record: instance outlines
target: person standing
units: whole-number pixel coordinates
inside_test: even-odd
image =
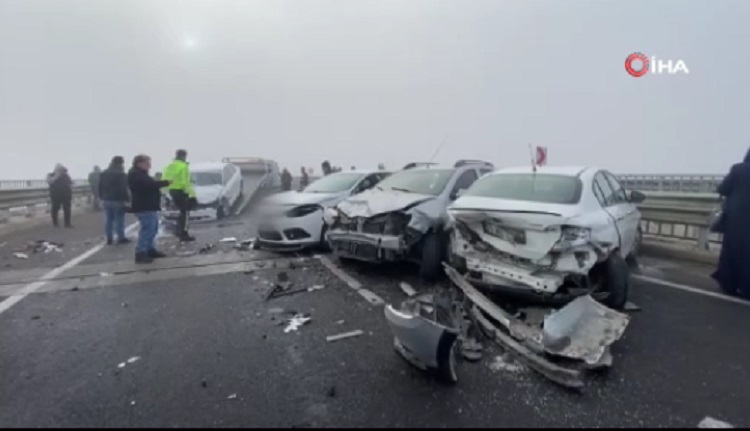
[[[163,179],[170,182],[169,189],[169,193],[173,203],[178,208],[179,212],[176,229],[176,233],[181,242],[188,242],[196,240],[188,232],[188,226],[189,212],[195,200],[195,193],[192,184],[192,179],[187,161],[187,152],[181,149],[176,152],[175,160],[169,165],[165,169],[163,173]]]
[[[49,186],[51,205],[51,214],[53,225],[59,227],[59,212],[62,207],[64,218],[64,224],[66,228],[72,228],[71,220],[72,200],[72,180],[68,173],[68,170],[63,165],[58,163],[55,167],[53,172],[48,175],[46,180]]]
[[[98,165],[93,167],[93,171],[89,174],[88,179],[88,183],[90,187],[92,195],[92,206],[95,211],[101,211],[99,188],[100,179],[102,171]]]
[[[131,241],[127,238],[124,229],[124,220],[126,207],[129,201],[129,188],[127,175],[124,166],[124,158],[121,156],[115,156],[106,170],[102,172],[99,178],[97,194],[101,198],[103,207],[105,212],[105,233],[108,245],[114,244],[114,235],[117,234],[117,244],[126,244]]]
[[[300,190],[304,190],[309,184],[309,177],[304,167],[302,167],[301,170],[300,186]]]
[[[284,168],[281,175],[282,191],[291,191],[292,187],[292,183],[293,179],[291,174],[288,170],[287,168]]]
[[[712,275],[724,292],[733,296],[740,296],[750,301],[750,245],[750,231],[747,227],[747,222],[750,218],[750,150],[748,150],[743,162],[734,165],[718,188],[719,194],[725,198],[724,207],[722,216],[723,242],[717,269]]]
[[[327,160],[322,163],[322,172],[324,176],[326,176],[332,173],[332,170],[330,162]]]
[[[135,253],[135,263],[151,263],[156,258],[165,257],[165,254],[158,251],[155,246],[155,241],[159,228],[159,213],[161,209],[161,188],[168,186],[170,181],[157,181],[148,174],[151,167],[151,160],[149,156],[141,154],[134,158],[132,167],[126,175],[131,196],[131,208],[139,222],[140,228]]]

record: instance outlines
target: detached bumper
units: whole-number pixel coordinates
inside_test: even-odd
[[[338,256],[369,262],[392,261],[400,260],[408,252],[408,248],[401,236],[393,236],[358,233],[342,231],[330,231],[327,235],[328,241],[334,254]]]

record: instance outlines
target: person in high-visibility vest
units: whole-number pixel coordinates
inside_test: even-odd
[[[187,161],[187,152],[184,150],[178,150],[174,161],[165,168],[163,172],[163,180],[170,181],[168,188],[170,196],[174,204],[179,210],[179,216],[177,221],[176,234],[181,241],[187,242],[196,240],[188,232],[188,226],[189,212],[195,201],[195,192],[192,185],[192,179]]]

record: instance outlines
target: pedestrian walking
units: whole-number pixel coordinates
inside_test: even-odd
[[[281,175],[282,191],[291,191],[293,179],[291,174],[288,170],[287,168],[284,168]]]
[[[747,227],[747,222],[750,218],[750,149],[741,163],[735,164],[718,188],[718,193],[725,198],[721,222],[723,234],[723,242],[717,269],[713,276],[725,293],[734,296],[740,296],[750,301],[750,245],[750,231]]]
[[[128,180],[124,165],[124,158],[121,156],[114,156],[108,168],[101,173],[98,183],[98,195],[101,199],[105,214],[105,234],[108,246],[114,244],[114,236],[117,235],[117,244],[126,244],[130,242],[125,233],[124,228],[124,221],[126,208],[130,200]]]
[[[326,176],[332,173],[332,170],[330,162],[327,160],[323,162],[321,166],[323,175]]]
[[[49,186],[49,190],[51,203],[51,214],[53,225],[59,227],[59,213],[62,208],[64,216],[64,224],[66,228],[72,228],[71,220],[72,202],[72,181],[67,169],[63,165],[58,163],[55,167],[52,173],[48,174],[46,179]]]
[[[91,192],[92,207],[96,212],[101,210],[99,187],[100,179],[102,171],[98,165],[93,167],[93,171],[89,174],[88,178],[88,182]]]
[[[304,190],[309,184],[309,177],[304,167],[302,167],[301,170],[300,186],[300,190]]]
[[[151,167],[151,160],[149,156],[140,154],[134,158],[132,167],[128,173],[127,178],[131,196],[131,209],[138,220],[140,227],[135,253],[135,263],[150,263],[156,258],[165,257],[165,254],[156,249],[155,242],[159,227],[159,213],[161,209],[161,188],[168,186],[170,181],[157,181],[148,174]]]
[[[184,150],[177,150],[175,160],[166,167],[163,173],[163,179],[170,182],[169,189],[170,196],[174,205],[178,208],[179,212],[176,229],[176,234],[181,242],[188,242],[196,240],[188,233],[188,227],[189,213],[195,203],[196,196],[192,184],[192,179],[187,161],[187,152]]]

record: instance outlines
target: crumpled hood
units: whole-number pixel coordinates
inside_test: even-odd
[[[320,205],[329,205],[334,202],[345,197],[348,193],[309,193],[293,191],[289,191],[270,196],[264,200],[264,204],[276,206],[295,206],[315,204]]]
[[[198,203],[204,205],[213,203],[217,201],[221,195],[223,188],[221,185],[213,185],[209,186],[194,186],[194,190],[196,195],[196,199]]]
[[[414,193],[403,192],[388,190],[372,189],[351,197],[338,204],[337,208],[348,217],[369,217],[401,210],[434,199],[433,196]]]

